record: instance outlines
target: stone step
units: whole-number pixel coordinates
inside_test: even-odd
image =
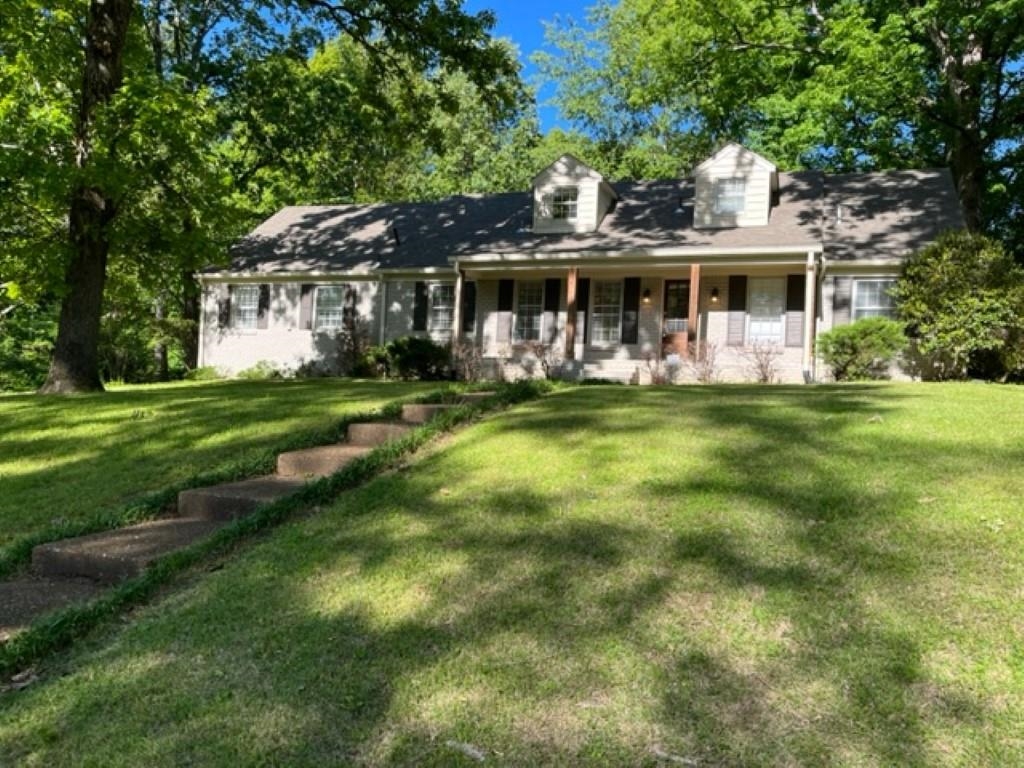
[[[338,471],[355,459],[365,455],[373,449],[368,445],[336,444],[283,453],[278,456],[277,465],[277,475],[285,477],[319,477],[328,476]]]
[[[37,545],[33,550],[31,560],[33,572],[43,577],[85,577],[104,583],[112,583],[139,574],[156,558],[185,547],[197,540],[215,532],[223,523],[206,519],[176,518],[148,522],[124,528]]]
[[[452,408],[458,407],[457,404],[432,404],[407,404],[402,406],[402,420],[409,423],[416,424],[422,424],[427,422],[440,413]]]
[[[207,487],[182,491],[178,498],[178,517],[228,521],[251,513],[261,506],[297,492],[305,482],[300,478],[271,475]]]
[[[103,587],[90,579],[65,577],[51,578],[34,575],[27,575],[0,582],[0,643],[4,642],[17,632],[25,628],[36,618],[76,602],[84,602],[98,595]]]
[[[367,423],[357,423],[349,425],[347,435],[349,444],[363,446],[376,446],[388,441],[399,439],[411,431],[414,427],[408,423],[396,422],[369,422]]]

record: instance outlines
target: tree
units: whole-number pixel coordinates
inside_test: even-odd
[[[657,136],[668,146],[689,137],[703,153],[726,139],[741,140],[787,166],[852,170],[945,164],[952,170],[969,229],[997,226],[990,200],[1006,202],[1005,189],[1019,179],[1012,161],[1019,160],[1024,130],[1024,0],[870,0],[860,3],[826,0],[779,4],[770,0],[623,0],[615,6],[604,2],[591,13],[589,26],[561,24],[550,31],[559,55],[540,61],[544,71],[559,82],[558,100],[565,114],[601,135],[627,142],[640,135]]]
[[[211,129],[224,115],[210,107],[244,68],[232,65],[264,60],[273,54],[307,52],[332,28],[357,42],[380,73],[401,72],[395,61],[411,61],[420,72],[440,67],[465,70],[486,100],[497,103],[509,97],[504,89],[514,71],[506,52],[488,43],[491,14],[466,15],[456,3],[413,2],[369,4],[356,0],[252,0],[240,3],[175,0],[93,0],[19,4],[0,30],[0,121],[3,126],[0,183],[6,193],[1,201],[4,244],[0,274],[13,275],[32,290],[57,289],[63,296],[57,341],[44,391],[61,393],[101,388],[97,354],[104,289],[111,258],[142,259],[185,250],[170,243],[165,251],[146,249],[145,224],[172,223],[154,227],[158,246],[170,232],[179,245],[200,236],[202,215],[212,207],[182,193],[211,188],[210,199],[223,199],[216,190],[223,176]]]
[[[901,277],[893,291],[900,320],[906,324],[908,335],[926,360],[931,376],[938,379],[960,378],[969,375],[997,378],[1019,375],[1024,369],[1024,268],[1016,265],[998,242],[987,237],[952,231],[914,256],[906,263]]]

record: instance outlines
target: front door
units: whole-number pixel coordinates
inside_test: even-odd
[[[688,340],[688,327],[690,280],[667,280],[665,284],[664,313],[663,322],[663,350],[665,354],[675,353],[682,355],[687,354]]]

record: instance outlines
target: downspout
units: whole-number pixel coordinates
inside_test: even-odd
[[[814,250],[810,250],[807,254],[805,286],[804,317],[803,360],[802,368],[804,383],[812,383],[815,379],[815,367],[813,346],[815,337],[816,319],[817,267]]]
[[[378,290],[380,295],[379,302],[380,319],[379,326],[378,342],[379,346],[384,346],[386,335],[386,311],[387,307],[386,300],[386,286],[385,277],[382,273],[379,278],[379,286]]]
[[[456,272],[456,278],[454,294],[453,321],[450,343],[453,353],[458,347],[461,335],[462,321],[462,296],[464,284],[464,275],[456,259],[454,265]]]
[[[200,289],[199,300],[200,304],[198,336],[197,359],[197,367],[201,368],[205,366],[205,348],[206,304],[208,292],[207,287],[203,279],[200,275],[195,275],[195,278],[199,284]]]

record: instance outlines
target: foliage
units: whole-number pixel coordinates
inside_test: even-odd
[[[997,241],[981,236],[952,231],[909,259],[893,292],[898,304],[899,318],[906,323],[908,335],[928,366],[922,373],[939,380],[961,378],[967,375],[996,378],[1018,375],[1024,370],[1024,269],[1015,263]]]
[[[818,349],[824,361],[831,369],[835,381],[851,381],[889,378],[889,367],[893,360],[906,346],[907,341],[901,323],[884,317],[868,317],[849,324],[836,327],[818,337]]]
[[[56,330],[56,307],[52,301],[44,301],[37,303],[25,303],[19,300],[5,306],[0,303],[0,391],[15,391],[35,389],[42,384],[48,367]]]
[[[253,366],[241,370],[236,373],[236,378],[244,380],[261,381],[278,380],[286,377],[284,372],[272,362],[265,360],[261,360],[256,362]]]
[[[209,546],[149,571],[146,592],[131,581],[97,622],[80,612],[49,623],[47,639],[87,637],[65,654],[32,657],[39,682],[6,697],[0,731],[0,763],[72,766],[85,755],[98,764],[460,765],[469,763],[457,748],[470,743],[487,754],[483,765],[924,766],[1019,764],[1018,728],[1024,709],[1016,663],[1024,534],[1018,523],[1024,476],[1006,470],[1019,454],[1024,411],[1019,387],[884,385],[865,387],[578,388],[480,421],[422,458],[392,455],[403,471],[380,473],[360,487],[326,482],[297,503],[276,505],[232,526]]]
[[[185,373],[183,378],[188,381],[203,382],[215,381],[223,378],[221,371],[214,366],[203,366],[192,369]]]
[[[727,140],[739,140],[789,168],[810,167],[850,170],[948,165],[952,170],[970,228],[986,225],[1009,237],[1019,234],[1020,166],[1024,127],[1024,0],[979,3],[963,0],[779,3],[768,0],[675,0],[625,0],[598,3],[584,24],[565,21],[549,26],[549,38],[559,53],[540,57],[541,70],[558,84],[557,104],[570,119],[608,142],[629,146],[640,140],[665,148],[668,154],[691,164]]]
[[[385,378],[395,377],[408,380],[448,380],[456,373],[458,362],[454,360],[449,345],[436,342],[429,338],[414,336],[405,336],[391,341],[382,346],[376,345],[366,348],[357,364],[352,371],[352,375]]]
[[[777,383],[779,379],[778,366],[779,360],[783,354],[784,350],[774,343],[766,342],[756,342],[749,347],[744,349],[740,354],[747,359],[747,365],[752,381],[761,384],[770,384]]]

